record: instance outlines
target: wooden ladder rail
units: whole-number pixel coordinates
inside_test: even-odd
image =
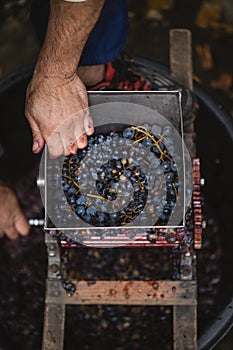
[[[193,93],[193,73],[192,50],[192,36],[190,31],[185,29],[171,29],[169,35],[169,44],[170,70],[170,74],[172,78],[188,89]],[[173,328],[174,350],[184,349],[197,350],[197,304],[192,305],[175,305],[173,308]],[[196,156],[194,125],[192,121],[192,115],[190,114],[184,122],[183,128],[184,132],[184,140],[192,157]],[[193,339],[193,343],[186,342],[186,334],[192,334]],[[195,287],[197,290],[196,279],[192,282],[195,283]]]

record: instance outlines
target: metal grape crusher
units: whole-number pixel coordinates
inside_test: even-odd
[[[46,290],[43,339],[42,350],[63,350],[66,310],[66,305],[130,305],[173,306],[173,346],[174,350],[197,349],[197,292],[196,269],[196,250],[202,247],[202,206],[200,192],[200,187],[203,181],[200,175],[200,160],[196,157],[191,111],[188,119],[184,110],[192,93],[192,73],[191,36],[189,31],[176,29],[170,31],[170,62],[171,78],[186,88],[165,88],[149,91],[107,91],[89,92],[89,104],[95,127],[95,133],[89,137],[87,147],[70,156],[51,159],[45,150],[38,180],[45,206],[45,238],[48,255],[48,272]],[[61,249],[79,248],[81,246],[100,248],[127,247],[133,248],[138,247],[159,249],[163,247],[170,247],[172,252],[171,279],[133,280],[100,281],[68,280],[61,262]]]

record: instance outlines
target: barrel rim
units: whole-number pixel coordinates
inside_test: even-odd
[[[219,313],[217,317],[205,331],[203,335],[199,338],[198,345],[198,350],[211,350],[223,339],[233,326],[233,296],[231,300],[225,307],[222,312]],[[230,137],[233,143],[233,118],[223,109],[222,105],[216,102],[210,92],[205,90],[198,82],[194,82],[194,94],[200,101],[223,126],[227,135]],[[34,63],[13,72],[0,79],[0,93],[4,93],[9,88],[25,79],[30,80],[33,73]],[[136,65],[140,65],[157,71],[162,74],[169,77],[169,71],[168,67],[158,62],[153,61],[149,59],[140,57],[135,57],[135,61]]]

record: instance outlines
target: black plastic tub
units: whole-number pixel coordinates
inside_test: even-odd
[[[215,100],[211,94],[203,89],[201,85],[194,83],[194,93],[200,106],[200,111],[195,123],[196,135],[197,156],[201,158],[201,165],[202,175],[205,180],[206,184],[203,190],[204,200],[208,203],[208,207],[214,215],[215,219],[219,225],[221,234],[219,238],[222,250],[221,266],[223,277],[219,294],[222,311],[216,313],[216,317],[210,321],[209,325],[200,330],[200,334],[198,346],[198,350],[208,350],[213,349],[228,332],[233,325],[233,274],[232,270],[233,262],[232,252],[233,246],[233,221],[232,217],[233,207],[233,188],[232,184],[233,166],[233,120],[232,116],[225,112],[222,105]],[[169,70],[165,65],[141,58],[137,58],[136,63],[158,72],[167,76],[169,75]]]
[[[205,305],[205,298],[200,297],[199,314],[199,350],[213,349],[231,328],[233,321],[233,276],[232,272],[233,260],[232,208],[233,194],[232,178],[233,170],[232,160],[233,148],[233,120],[211,96],[198,85],[195,85],[195,93],[200,105],[200,112],[195,123],[197,137],[196,142],[198,155],[201,159],[202,176],[206,179],[206,184],[203,190],[203,194],[206,205],[204,211],[208,222],[213,217],[218,227],[217,245],[216,249],[221,252],[219,260],[221,275],[220,281],[215,281],[218,286],[215,290],[214,305],[212,300],[211,311],[205,315],[205,311],[209,308],[208,301]],[[30,172],[33,167],[39,160],[41,156],[34,156],[31,151],[31,134],[29,126],[24,117],[24,107],[25,91],[32,73],[32,67],[28,67],[10,75],[0,82],[0,107],[1,115],[0,142],[2,146],[0,161],[0,169],[1,177],[14,182],[19,178]],[[136,63],[166,75],[168,69],[159,64],[139,58]],[[202,261],[206,251],[204,247],[198,254],[197,264],[198,268],[198,278],[202,286],[202,266],[198,266],[198,258]],[[37,349],[36,343],[32,341],[30,346],[25,345],[25,349],[33,348]],[[0,344],[1,349],[10,349],[9,345],[5,347]],[[8,261],[2,262],[7,270]],[[213,238],[216,242],[216,232],[213,232]],[[213,259],[213,256],[205,256],[205,259]],[[211,240],[211,232],[208,232],[208,239]],[[36,336],[41,338],[41,329]],[[43,267],[43,271],[47,262],[45,258]],[[41,310],[39,319],[42,323]],[[14,324],[10,324],[11,328],[14,329]],[[215,271],[209,271],[214,275]]]

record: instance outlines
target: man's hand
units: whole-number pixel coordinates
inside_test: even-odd
[[[88,111],[88,103],[86,90],[83,84],[76,74],[72,77],[68,79],[53,78],[45,77],[39,74],[35,74],[27,90],[27,95],[26,114],[31,127],[34,141],[33,150],[36,153],[40,152],[44,145],[44,141],[47,143],[50,155],[56,157],[62,154],[76,153],[77,148],[84,148],[87,144],[87,135],[91,135],[94,131],[92,120]]]
[[[16,196],[14,192],[9,187],[2,183],[0,183],[0,237],[3,237],[5,233],[7,237],[11,239],[17,239],[19,235],[26,236],[29,232],[30,227],[20,207]]]
[[[27,89],[25,114],[30,124],[33,135],[33,152],[38,153],[42,150],[45,140],[48,144],[49,152],[54,157],[64,154],[74,153],[77,148],[85,148],[87,141],[87,136],[94,132],[92,120],[88,113],[88,104],[87,95],[85,87],[77,75],[77,67],[81,54],[89,35],[100,15],[105,0],[89,0],[84,2],[74,3],[57,0],[50,0],[50,15],[46,37],[35,68],[32,80]]]

